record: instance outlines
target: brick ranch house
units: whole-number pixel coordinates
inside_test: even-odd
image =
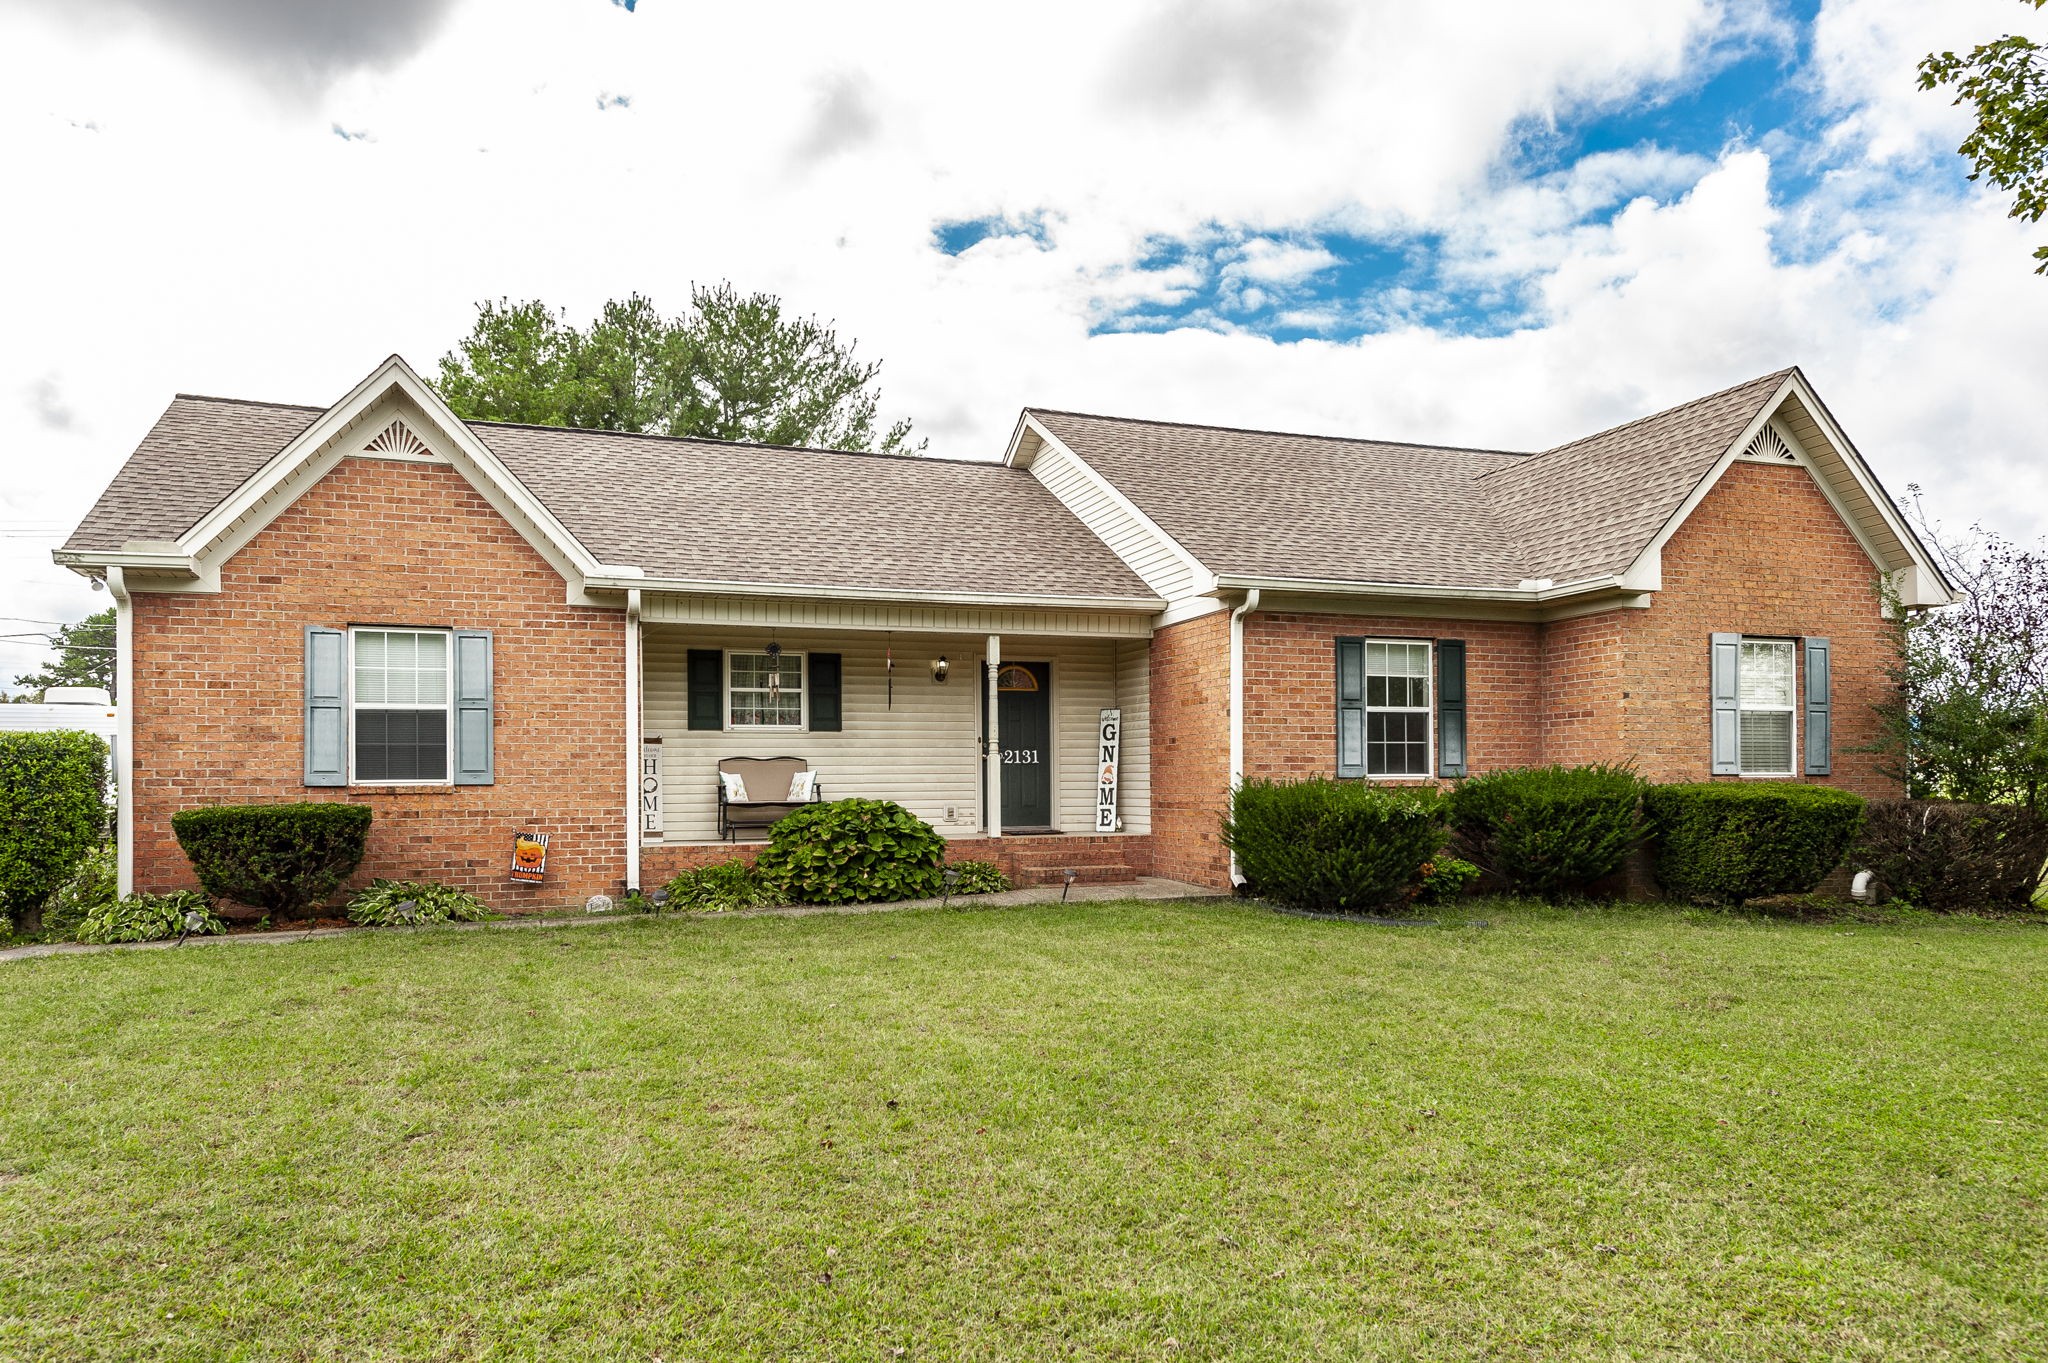
[[[345,799],[376,809],[362,875],[431,877],[474,888],[504,911],[574,902],[735,854],[721,832],[716,764],[741,755],[803,758],[827,797],[892,798],[932,823],[960,856],[992,857],[1025,879],[1156,874],[1221,888],[1233,878],[1217,825],[1238,776],[1429,780],[1541,762],[1632,761],[1651,779],[1807,779],[1886,794],[1866,745],[1886,676],[1881,577],[1908,609],[1944,604],[1949,589],[1866,464],[1795,368],[1537,454],[1446,448],[1024,410],[1001,462],[903,458],[463,421],[397,356],[328,408],[178,396],[55,558],[105,583],[119,608],[121,887],[160,890],[192,883],[169,818],[207,803]],[[550,834],[545,880],[510,881],[511,837],[529,829]],[[1102,728],[1121,723],[1114,788],[1102,788]]]

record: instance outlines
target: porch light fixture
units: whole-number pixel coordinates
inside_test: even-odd
[[[947,682],[950,670],[950,665],[946,656],[942,655],[931,663],[931,673],[932,681],[936,684],[943,684]]]

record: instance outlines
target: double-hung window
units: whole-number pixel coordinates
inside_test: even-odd
[[[801,729],[804,722],[804,656],[798,652],[756,653],[732,651],[727,655],[729,670],[727,711],[731,728]]]
[[[450,640],[448,631],[359,628],[351,630],[351,780],[357,783],[446,783],[449,779],[449,739],[452,702]]]
[[[1338,767],[1340,775],[1375,777],[1428,777],[1432,772],[1431,644],[1426,641],[1338,640]]]
[[[1793,640],[1741,639],[1738,696],[1738,746],[1740,769],[1743,775],[1789,776],[1794,774],[1796,680],[1796,654]]]

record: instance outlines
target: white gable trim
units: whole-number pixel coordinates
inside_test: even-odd
[[[392,458],[395,452],[370,450],[395,421],[403,421],[418,446],[405,441],[395,455],[411,462],[443,462],[453,465],[566,579],[572,600],[581,599],[585,580],[593,576],[639,577],[640,568],[601,563],[543,506],[400,356],[392,355],[176,541],[175,552],[192,560],[199,577],[198,590],[218,590],[218,568],[344,457]],[[375,428],[358,435],[365,424]]]
[[[1912,607],[1945,605],[1952,599],[1940,574],[1853,447],[1827,417],[1823,406],[1799,373],[1794,370],[1733,441],[1619,579],[1630,591],[1651,592],[1662,590],[1662,550],[1737,460],[1785,465],[1784,458],[1751,455],[1752,447],[1768,435],[1784,446],[1824,494],[1840,522],[1848,529],[1871,562],[1900,588],[1902,604]],[[1910,562],[1902,563],[1887,555],[1845,503],[1842,492],[1778,416],[1788,399],[1796,396],[1823,429],[1865,497],[1877,507]]]
[[[1216,590],[1217,574],[1145,513],[1095,467],[1055,435],[1026,410],[1021,415],[1004,457],[1004,463],[1031,472],[1040,448],[1049,448],[1064,456],[1091,487],[1158,548],[1178,563],[1188,574],[1191,585],[1174,599],[1204,596]],[[1090,533],[1114,551],[1135,572],[1143,576],[1144,570],[1117,546],[1093,519],[1062,496],[1060,501],[1081,520]],[[1059,492],[1041,479],[1040,484],[1059,497]],[[1037,446],[1027,446],[1027,437],[1038,441]]]

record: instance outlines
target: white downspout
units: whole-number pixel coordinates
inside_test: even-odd
[[[987,711],[985,769],[983,774],[986,830],[990,838],[1002,837],[1000,802],[1001,796],[1001,754],[998,730],[998,674],[1000,670],[1000,635],[990,634],[986,643],[986,697]]]
[[[625,884],[628,893],[639,890],[641,882],[640,776],[641,718],[641,592],[637,587],[626,590],[625,679],[626,789],[626,853]]]
[[[108,566],[105,579],[116,608],[116,705],[117,725],[112,763],[116,788],[117,891],[122,897],[134,892],[134,850],[133,739],[135,709],[132,598],[125,585],[124,570],[118,566]]]
[[[1232,611],[1230,619],[1229,790],[1233,794],[1244,776],[1244,619],[1258,606],[1261,594],[1258,587],[1247,589],[1244,600]],[[1229,876],[1234,887],[1245,884],[1234,850],[1229,865]]]

